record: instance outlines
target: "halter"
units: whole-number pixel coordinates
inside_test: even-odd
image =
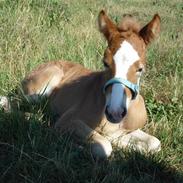
[[[119,84],[124,85],[130,89],[132,93],[132,99],[135,99],[137,95],[139,92],[139,84],[134,84],[129,81],[125,79],[115,77],[111,79],[106,82],[103,88],[103,93],[105,94],[107,87],[110,85],[118,83]]]

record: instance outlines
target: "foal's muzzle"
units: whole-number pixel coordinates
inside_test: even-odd
[[[106,107],[105,112],[105,113],[107,120],[111,122],[112,123],[117,123],[121,122],[123,118],[124,118],[127,113],[127,109],[125,108],[123,108],[122,113],[119,115],[121,115],[120,118],[116,119],[113,117],[113,115],[108,112],[108,107]]]
[[[106,90],[108,86],[115,84],[119,84],[123,86],[123,87],[125,86],[130,89],[130,90],[132,94],[132,100],[135,99],[139,91],[139,86],[136,84],[134,84],[127,80],[120,78],[113,78],[106,82],[106,84],[104,86],[103,91],[105,95],[106,91]],[[121,110],[109,112],[110,110],[109,111],[109,106],[106,106],[105,112],[107,120],[113,123],[117,123],[121,122],[127,113],[127,106],[123,104],[124,105],[120,104],[122,105],[120,109]],[[125,102],[127,99],[126,97],[126,99]],[[117,116],[116,114],[117,112]]]

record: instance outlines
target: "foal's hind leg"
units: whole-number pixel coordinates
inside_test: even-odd
[[[124,148],[128,148],[140,151],[141,152],[149,152],[153,153],[157,152],[161,150],[161,144],[159,140],[157,138],[146,133],[141,130],[138,129],[125,135],[118,138],[114,140],[114,144],[118,146],[119,147]]]
[[[49,63],[49,64],[42,65],[37,69],[32,71],[22,82],[22,87],[23,91],[27,98],[34,102],[36,102],[39,98],[43,96],[47,96],[48,97],[52,92],[60,83],[63,77],[63,71],[61,67],[59,67],[53,63]],[[11,102],[9,98],[5,96],[0,96],[0,108],[7,112],[10,112],[12,107],[10,103]]]
[[[41,96],[45,96],[49,97],[52,92],[59,84],[63,76],[63,70],[55,65],[50,65],[50,67],[47,67],[45,64],[45,67],[38,68],[36,71],[32,71],[22,82],[22,86],[24,94],[30,98],[34,101],[38,101],[36,100]]]

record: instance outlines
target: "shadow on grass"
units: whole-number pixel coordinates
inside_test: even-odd
[[[41,105],[44,109],[37,108],[33,106],[31,107],[25,103],[18,106],[25,111],[31,111],[27,117],[27,112],[20,112],[16,110],[11,113],[0,112],[0,182],[6,183],[7,182],[50,182],[54,183],[59,182],[68,183],[66,182],[80,183],[84,182],[97,183],[124,183],[140,183],[138,182],[147,183],[183,183],[183,176],[169,165],[160,155],[146,155],[146,156],[136,152],[126,152],[117,148],[109,159],[101,162],[93,160],[88,144],[83,147],[80,143],[75,142],[73,137],[67,135],[61,136],[56,133],[54,129],[50,128],[50,115],[44,116],[47,102],[46,101],[39,105]]]

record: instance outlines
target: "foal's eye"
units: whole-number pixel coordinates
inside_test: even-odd
[[[104,66],[104,67],[108,68],[110,66],[105,62],[103,62]]]
[[[143,68],[139,68],[138,67],[137,72],[142,72],[143,70]]]

